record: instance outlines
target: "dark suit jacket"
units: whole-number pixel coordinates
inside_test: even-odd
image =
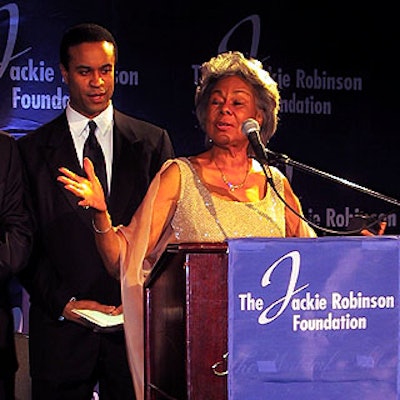
[[[28,258],[31,247],[32,227],[30,213],[24,200],[24,193],[22,167],[16,141],[10,136],[1,132],[0,137],[0,378],[10,374],[16,371],[17,367],[14,339],[14,326],[9,295],[9,284],[13,275],[23,268]]]
[[[82,173],[69,129],[65,113],[17,141],[27,168],[31,194],[38,230],[35,240],[33,254],[28,267],[21,278],[30,296],[30,361],[32,377],[44,379],[81,379],[91,374],[99,356],[98,351],[100,335],[67,320],[59,320],[65,305],[71,298],[95,300],[104,304],[117,306],[121,304],[120,283],[108,274],[96,249],[90,211],[77,206],[78,199],[70,193],[56,180],[59,173],[58,168],[64,166],[78,173]],[[114,134],[112,180],[109,201],[109,210],[114,225],[127,224],[146,193],[149,184],[163,162],[174,155],[170,140],[166,131],[149,123],[135,119],[114,110]],[[116,346],[124,346],[123,332],[108,334],[107,339]]]

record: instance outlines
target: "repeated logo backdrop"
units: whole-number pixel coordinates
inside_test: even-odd
[[[65,28],[79,22],[97,22],[112,30],[119,44],[119,57],[114,105],[123,111],[166,127],[171,135],[178,156],[203,151],[203,134],[198,128],[193,110],[194,91],[201,63],[223,50],[239,50],[262,61],[279,83],[282,99],[279,129],[268,145],[271,150],[285,154],[292,160],[354,183],[384,195],[383,199],[354,190],[325,178],[290,166],[283,167],[302,201],[305,214],[315,222],[330,229],[345,230],[354,213],[388,214],[388,233],[399,234],[400,183],[397,178],[400,168],[398,129],[394,122],[394,105],[390,101],[395,76],[389,51],[395,28],[390,19],[394,15],[390,10],[364,9],[336,2],[310,7],[290,1],[248,1],[236,6],[227,1],[202,2],[164,1],[137,2],[123,1],[20,1],[0,1],[0,128],[18,137],[55,117],[61,112],[69,96],[58,69],[58,45]],[[385,196],[397,202],[388,202]]]

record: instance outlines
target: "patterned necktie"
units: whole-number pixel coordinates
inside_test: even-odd
[[[95,172],[100,181],[102,185],[105,196],[107,197],[108,192],[107,187],[107,183],[105,162],[104,155],[100,145],[97,140],[95,133],[97,126],[95,122],[91,120],[88,124],[89,128],[89,134],[86,140],[84,145],[83,156],[89,158],[92,162],[94,166]]]

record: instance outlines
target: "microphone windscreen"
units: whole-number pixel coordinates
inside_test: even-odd
[[[260,128],[259,124],[255,119],[249,118],[242,123],[242,133],[247,136],[252,132],[259,132]]]

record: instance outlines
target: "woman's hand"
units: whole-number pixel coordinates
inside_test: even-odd
[[[81,176],[64,167],[59,168],[59,170],[63,175],[58,176],[57,179],[59,182],[63,183],[65,188],[76,196],[81,199],[77,205],[87,208],[91,207],[100,211],[107,211],[107,206],[102,186],[98,178],[95,173],[93,164],[89,158],[84,158],[83,163],[84,169],[87,175],[87,178]]]
[[[385,221],[380,221],[379,224],[379,228],[376,233],[371,232],[370,230],[366,229],[361,230],[361,235],[365,236],[369,236],[384,235],[387,226],[387,222]]]

